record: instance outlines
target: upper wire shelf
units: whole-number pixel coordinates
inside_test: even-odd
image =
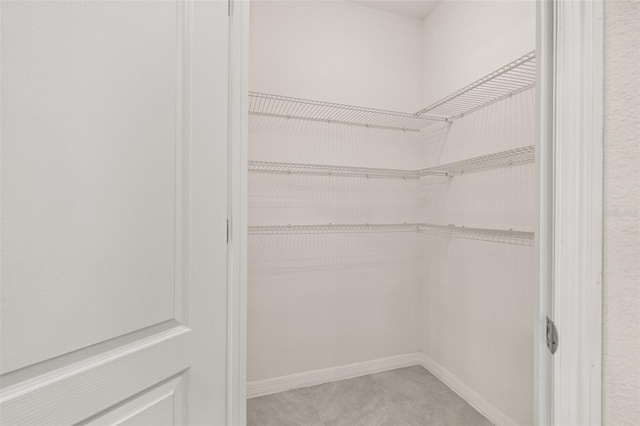
[[[468,159],[418,170],[408,170],[358,167],[279,162],[249,161],[249,171],[282,174],[298,174],[332,176],[365,177],[407,179],[418,179],[423,176],[453,176],[469,172],[479,171],[534,162],[535,156],[535,147],[532,145]]]
[[[259,115],[273,116],[354,125],[377,128],[413,131],[418,131],[438,121],[445,121],[443,117],[432,117],[428,116],[363,107],[320,101],[255,92],[249,92],[249,113]]]
[[[397,232],[412,232],[425,233],[458,238],[478,240],[500,243],[528,246],[534,246],[534,232],[480,228],[470,228],[462,226],[448,225],[449,226],[418,223],[405,223],[403,224],[346,224],[338,225],[334,224],[318,225],[287,225],[265,226],[248,226],[248,235],[321,234],[350,233],[374,233]]]
[[[536,78],[536,52],[533,51],[484,77],[416,113],[419,117],[428,114],[432,116],[438,116],[447,120],[453,120],[485,107],[520,92],[535,86]]]

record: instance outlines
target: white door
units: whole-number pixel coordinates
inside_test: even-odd
[[[2,34],[2,195],[1,380],[0,423],[8,425],[120,424],[151,425],[222,425],[226,423],[227,290],[226,285],[228,16],[225,1],[118,0],[85,1],[1,1]]]

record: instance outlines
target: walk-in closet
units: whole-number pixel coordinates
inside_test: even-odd
[[[247,421],[249,425],[524,425],[533,423],[534,232],[536,224],[535,168],[536,18],[534,1],[428,1],[418,2],[334,1],[255,1],[250,4],[249,105]]]

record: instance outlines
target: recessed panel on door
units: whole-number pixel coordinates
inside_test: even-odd
[[[177,4],[170,1],[136,2],[122,1],[90,2],[9,2],[2,5],[2,111],[3,159],[2,241],[3,247],[2,284],[2,373],[11,371],[130,333],[174,318],[175,294],[181,292],[181,237],[183,150],[180,122],[182,115],[182,25]]]

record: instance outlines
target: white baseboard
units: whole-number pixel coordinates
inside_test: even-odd
[[[491,404],[470,388],[454,375],[435,361],[424,354],[419,353],[420,364],[438,378],[462,398],[490,421],[498,426],[518,426],[518,423]]]
[[[293,389],[317,385],[324,383],[352,378],[409,366],[421,364],[423,354],[419,353],[411,353],[345,365],[289,375],[269,379],[250,382],[247,385],[247,397],[251,398],[276,393]]]

